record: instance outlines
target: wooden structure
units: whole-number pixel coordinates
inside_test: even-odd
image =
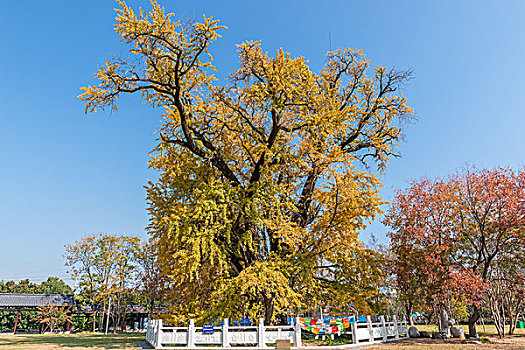
[[[20,313],[22,311],[37,311],[39,306],[40,307],[50,304],[57,306],[69,306],[72,310],[76,305],[74,295],[58,294],[29,294],[7,293],[0,293],[0,311],[17,312],[13,333],[16,334]],[[65,328],[66,332],[70,330],[70,324],[68,320]],[[40,327],[40,332],[43,330]]]

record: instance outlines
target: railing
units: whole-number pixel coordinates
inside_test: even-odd
[[[202,327],[195,327],[194,320],[190,320],[189,327],[171,327],[163,326],[162,320],[151,320],[148,324],[148,329],[146,335],[146,341],[156,349],[202,348],[207,346],[217,348],[217,346],[224,348],[234,347],[238,349],[245,348],[266,348],[268,344],[274,343],[278,340],[288,340],[297,347],[301,347],[301,331],[299,326],[264,326],[264,319],[259,319],[259,326],[229,326],[227,318],[225,319],[222,326]]]
[[[363,342],[385,342],[391,340],[395,340],[401,337],[408,337],[408,328],[406,319],[399,321],[395,315],[391,317],[391,321],[386,321],[384,316],[379,316],[379,322],[372,322],[371,317],[368,315],[366,323],[351,323],[352,333],[352,338],[354,345]]]
[[[302,347],[301,336],[301,329],[299,324],[284,326],[264,326],[264,319],[259,319],[259,326],[229,326],[228,319],[224,320],[223,326],[214,326],[196,327],[192,319],[188,327],[174,327],[164,326],[161,319],[149,321],[145,340],[156,349],[193,349],[214,348],[257,349],[268,348],[268,344],[274,344],[279,340],[289,340],[295,350]],[[373,322],[369,316],[366,323],[351,323],[351,330],[353,344],[387,341],[406,337],[408,333],[406,320],[400,323],[394,315],[388,323],[382,315],[379,322]]]

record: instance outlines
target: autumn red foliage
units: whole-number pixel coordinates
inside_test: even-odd
[[[485,300],[487,288],[491,285],[494,267],[499,257],[525,246],[523,231],[525,224],[525,172],[521,169],[516,171],[508,168],[486,169],[467,168],[444,179],[434,180],[424,179],[412,182],[407,189],[399,191],[384,221],[391,229],[390,235],[393,260],[393,270],[398,288],[405,297],[406,302],[422,301],[443,308],[451,299],[464,301],[470,303],[472,312],[469,321],[469,332],[472,336],[476,334],[475,323],[479,318],[480,306]]]

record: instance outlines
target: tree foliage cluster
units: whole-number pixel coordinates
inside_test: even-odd
[[[41,324],[43,332],[49,331],[51,333],[65,323],[72,321],[72,314],[69,309],[69,305],[63,305],[59,306],[48,303],[44,306],[39,306],[37,312],[37,316],[34,320]]]
[[[79,313],[75,313],[73,318],[66,306],[48,305],[35,311],[21,311],[18,320],[18,329],[38,330],[42,324],[45,330],[52,331],[64,326],[66,321],[70,321],[73,329],[80,330],[104,330],[107,323],[114,331],[123,328],[126,309],[131,306],[139,306],[140,310],[153,313],[165,300],[164,292],[167,282],[158,268],[154,243],[142,241],[138,238],[119,235],[100,234],[85,237],[66,247],[65,259],[70,273],[77,286],[75,291],[60,278],[50,277],[40,284],[31,283],[28,279],[18,281],[0,281],[0,293],[37,294],[75,294]],[[11,312],[0,312],[0,330],[13,330],[17,313],[14,308]]]
[[[39,284],[33,283],[28,279],[20,280],[19,282],[11,281],[6,281],[0,280],[0,293],[10,293],[33,294],[73,294],[73,291],[70,286],[66,284],[63,280],[57,277],[48,277],[47,280]]]
[[[504,324],[508,321],[512,333],[519,311],[523,311],[523,294],[525,290],[525,171],[506,168],[478,169],[471,167],[442,179],[433,180],[425,179],[413,182],[407,189],[398,192],[385,221],[390,229],[392,263],[396,286],[410,314],[414,308],[429,306],[435,309],[461,309],[470,304],[469,331],[472,337],[476,335],[475,323],[479,318],[483,308],[489,309],[500,336],[504,337]]]
[[[78,301],[85,305],[89,305],[90,310],[98,317],[98,330],[106,329],[110,321],[114,332],[119,327],[124,328],[126,308],[131,305],[144,305],[147,311],[153,312],[155,307],[159,305],[162,298],[161,292],[166,282],[157,268],[154,245],[148,241],[142,241],[137,237],[121,235],[100,234],[87,236],[70,245],[66,245],[66,264],[72,277],[76,282],[78,287],[76,291]],[[93,332],[97,327],[97,317],[92,317],[92,324]]]
[[[295,57],[281,48],[273,55],[264,52],[260,41],[249,41],[238,45],[239,67],[222,83],[215,76],[211,47],[224,28],[218,20],[204,16],[202,21],[179,21],[153,1],[151,11],[135,11],[119,0],[115,29],[131,55],[110,59],[97,72],[98,85],[84,87],[80,98],[86,102],[86,113],[105,108],[117,110],[117,101],[123,94],[139,94],[150,106],[162,108],[164,114],[149,166],[159,172],[159,180],[150,182],[147,189],[151,220],[148,229],[156,245],[159,267],[170,278],[173,322],[191,317],[201,321],[216,317],[263,317],[269,322],[277,322],[290,313],[307,312],[319,306],[329,305],[339,312],[369,312],[379,295],[378,282],[384,275],[379,254],[361,244],[357,235],[380,211],[380,174],[392,156],[397,156],[396,148],[401,139],[403,122],[413,113],[399,89],[410,77],[410,73],[372,65],[360,50],[344,49],[328,52],[323,67],[317,72],[313,71],[304,57]]]

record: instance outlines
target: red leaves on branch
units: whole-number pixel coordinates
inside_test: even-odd
[[[497,258],[504,253],[525,246],[523,231],[525,224],[525,174],[523,170],[516,171],[506,168],[488,169],[481,170],[470,168],[443,179],[433,181],[426,179],[412,182],[408,188],[398,192],[384,223],[390,227],[391,248],[394,261],[394,271],[399,289],[418,294],[418,298],[426,298],[430,300],[444,300],[460,297],[477,304],[481,302],[484,290],[488,284],[491,270]]]

